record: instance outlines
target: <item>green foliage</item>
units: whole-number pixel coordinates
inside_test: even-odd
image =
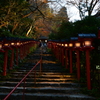
[[[62,23],[58,30],[58,33],[51,33],[49,37],[51,39],[64,39],[69,38],[75,36],[77,36],[79,32],[80,33],[92,33],[97,34],[98,33],[98,29],[100,26],[100,19],[93,17],[89,16],[91,17],[86,17],[82,20],[74,22],[75,23],[69,22],[62,22]]]
[[[0,0],[0,7],[5,6],[7,5],[8,1],[9,0],[5,0],[5,2],[2,0]]]
[[[55,33],[51,33],[49,36],[49,38],[53,40],[57,39],[57,34]]]
[[[34,45],[34,46],[30,48],[30,52],[32,52],[36,50],[37,46],[37,44]]]
[[[0,36],[4,36],[2,37],[9,36],[17,36],[15,35],[25,36],[27,32],[28,28],[32,22],[32,19],[31,19],[27,17],[25,17],[29,12],[30,14],[29,9],[29,3],[24,0],[5,0],[5,2],[1,0],[0,1]]]
[[[12,35],[9,29],[5,27],[1,27],[3,28],[0,28],[0,37],[11,36],[12,36]]]
[[[73,23],[69,22],[62,22],[62,23],[59,29],[58,28],[58,33],[51,33],[49,36],[50,39],[63,39],[70,38],[73,34],[74,33],[73,30],[74,32],[73,27]]]
[[[98,19],[94,17],[87,17],[83,19],[83,20],[75,22],[74,25],[74,32],[77,33],[93,33],[97,34],[98,28],[100,25],[100,19]]]
[[[70,22],[63,22],[59,29],[58,33],[58,37],[59,39],[63,39],[70,38],[73,34],[73,24]]]
[[[91,90],[89,90],[85,87],[81,89],[81,92],[85,94],[87,94],[91,96],[93,96],[97,98],[96,100],[100,100],[100,96],[99,92],[97,88],[95,88]]]
[[[62,39],[70,38],[73,34],[74,33],[73,30],[74,32],[73,28],[73,24],[69,22],[65,23],[67,22],[63,22],[60,28],[59,29],[59,33],[58,31],[59,37],[60,38],[64,38]]]

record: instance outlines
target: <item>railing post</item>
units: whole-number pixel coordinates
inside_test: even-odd
[[[26,81],[26,77],[24,80],[23,91],[23,95],[22,100],[25,100],[25,91]]]
[[[40,65],[40,74],[41,76],[42,68],[42,60],[41,58]]]
[[[36,84],[36,70],[34,70],[34,87]]]
[[[41,76],[42,68],[42,50],[41,52],[40,56],[41,54],[40,66],[40,74]]]

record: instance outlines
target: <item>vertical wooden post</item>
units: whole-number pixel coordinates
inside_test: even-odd
[[[68,69],[68,50],[66,48],[66,55],[65,53],[66,57],[66,69]]]
[[[4,61],[3,72],[3,76],[6,76],[7,67],[8,57],[8,50],[5,50],[4,57]]]
[[[14,57],[14,49],[12,49],[11,57],[10,64],[10,70],[13,69]]]
[[[89,52],[91,51],[87,50],[86,51],[86,67],[87,79],[87,86],[90,91],[91,89],[91,81],[90,68],[90,59]]]
[[[74,72],[73,71],[72,66],[72,50],[69,51],[70,55],[70,73]]]
[[[62,59],[61,63],[62,61],[62,66],[64,66],[64,47],[62,47],[62,54],[61,52],[62,56],[61,59],[62,57]]]
[[[16,48],[16,64],[18,67],[18,59],[19,61],[18,56],[18,48]]]
[[[80,78],[80,51],[78,49],[76,52],[77,64],[76,62],[77,68],[77,77],[79,81]]]

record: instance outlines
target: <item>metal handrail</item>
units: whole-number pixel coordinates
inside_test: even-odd
[[[42,56],[41,58],[33,68],[27,73],[24,77],[14,88],[3,100],[7,100],[10,96],[16,89],[23,81],[24,83],[26,79],[29,74],[36,68],[39,63],[40,63],[40,74],[41,72],[41,67],[42,63],[41,65],[42,61]],[[24,88],[25,88],[25,87],[24,86]]]

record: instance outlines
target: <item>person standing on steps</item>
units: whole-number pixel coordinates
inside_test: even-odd
[[[48,44],[44,43],[44,51],[46,54],[47,50],[47,45]]]
[[[41,42],[41,47],[40,48],[43,53],[46,53],[47,49],[47,47],[46,43]]]

